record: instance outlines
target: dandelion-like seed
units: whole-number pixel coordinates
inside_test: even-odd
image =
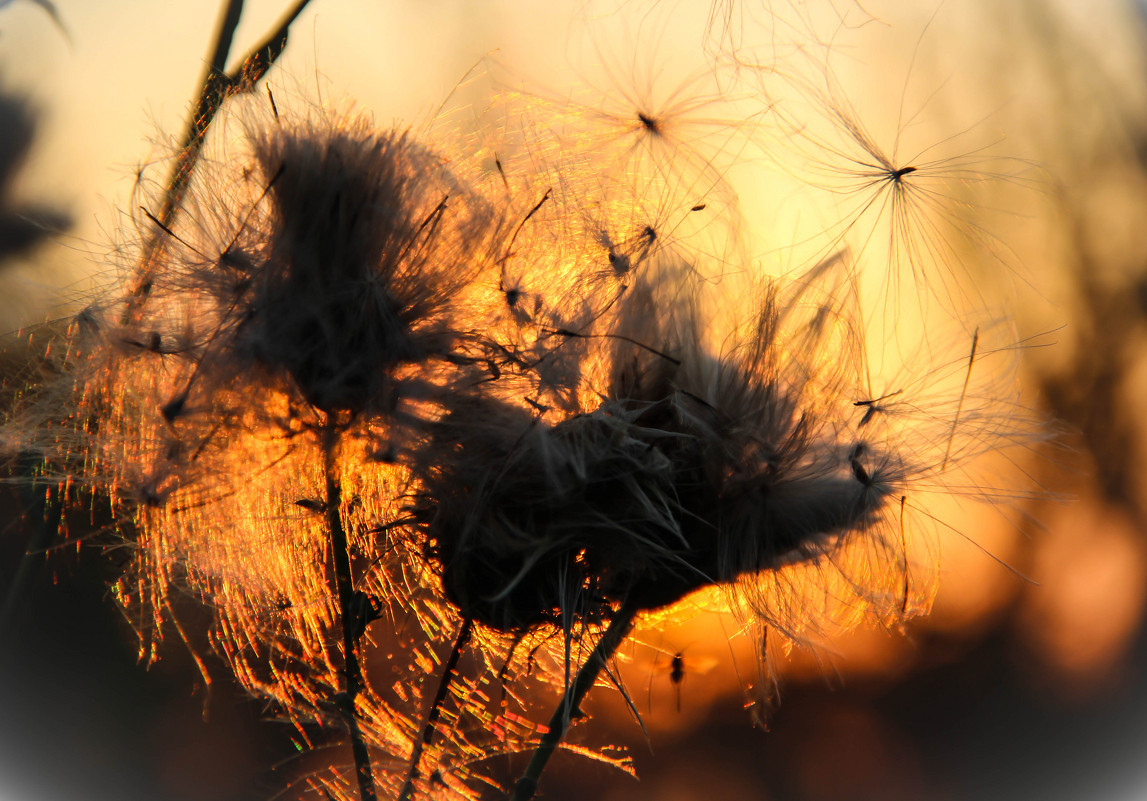
[[[343,412],[358,417],[393,409],[405,391],[395,375],[399,366],[445,356],[452,346],[449,299],[476,271],[492,227],[481,208],[437,156],[403,132],[375,133],[360,119],[335,128],[309,121],[294,129],[280,125],[251,135],[252,161],[238,187],[249,188],[244,198],[200,196],[192,231],[170,231],[170,268],[156,278],[152,294],[179,295],[179,306],[188,310],[187,328],[176,332],[194,364],[185,389],[166,408],[167,418],[179,417],[192,402],[200,382],[205,392],[255,371],[273,381],[288,378],[303,400],[325,413]],[[153,315],[168,312],[161,299],[131,324],[144,330]],[[233,209],[231,219],[203,218]],[[165,332],[156,329],[147,336],[164,338]]]
[[[996,235],[980,195],[986,186],[1032,187],[1032,164],[996,154],[1000,142],[989,139],[983,120],[909,150],[910,133],[921,126],[925,108],[911,113],[902,94],[891,141],[873,134],[828,65],[817,65],[820,81],[794,75],[787,80],[796,91],[795,105],[810,104],[806,113],[794,112],[779,101],[773,108],[782,125],[778,148],[790,152],[798,180],[815,186],[834,201],[835,211],[823,238],[827,250],[850,249],[858,260],[869,262],[879,277],[871,304],[877,307],[874,334],[883,340],[893,337],[904,312],[918,311],[924,319],[937,312],[945,314],[985,305],[986,287],[1003,288],[1022,275],[1009,247]],[[967,266],[978,261],[990,265],[992,270],[969,276]],[[926,26],[913,52],[910,73],[928,30]],[[762,73],[762,84],[771,76]]]

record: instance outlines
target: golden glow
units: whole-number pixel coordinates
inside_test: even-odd
[[[1141,625],[1147,588],[1147,555],[1140,535],[1123,515],[1103,508],[1092,497],[1055,511],[1030,567],[1038,586],[1030,589],[1022,599],[1019,633],[1032,650],[1033,658],[1050,670],[1048,674],[1031,677],[1036,684],[1050,683],[1084,695],[1098,691],[1117,674],[1120,663]]]
[[[458,290],[459,328],[490,335],[534,374],[476,359],[467,380],[485,368],[492,398],[548,424],[595,411],[610,391],[617,342],[595,332],[609,329],[646,345],[683,320],[700,330],[699,402],[719,407],[717,372],[748,364],[795,400],[833,463],[829,479],[871,483],[854,508],[883,492],[874,512],[809,555],[794,552],[774,568],[646,614],[617,661],[630,702],[651,729],[685,731],[723,698],[768,696],[772,681],[833,673],[896,676],[912,669],[911,647],[899,638],[906,620],[929,633],[972,640],[1018,607],[1019,640],[1048,682],[1086,691],[1114,671],[1143,620],[1147,561],[1130,521],[1095,502],[1048,513],[1023,493],[1031,456],[1020,451],[1004,472],[983,454],[1032,440],[1013,382],[1025,337],[997,319],[1008,292],[1021,294],[1025,329],[1055,327],[1030,304],[1024,253],[1048,239],[1022,222],[1023,248],[1011,249],[1009,214],[993,214],[995,192],[1028,209],[1027,156],[996,136],[995,99],[972,97],[957,78],[937,96],[924,87],[944,83],[916,57],[946,32],[905,9],[918,39],[897,30],[896,46],[874,46],[884,28],[818,12],[800,24],[869,43],[869,83],[833,74],[835,52],[794,56],[788,71],[750,70],[749,50],[726,86],[681,65],[666,89],[609,44],[587,93],[514,85],[483,96],[483,69],[417,134],[473,192],[451,202],[473,202],[491,221],[490,241],[467,261],[478,277]],[[200,398],[195,425],[157,414],[199,381],[198,364],[163,353],[199,318],[218,312],[211,298],[189,298],[169,289],[139,320],[90,336],[77,321],[62,359],[83,365],[72,429],[60,432],[56,449],[109,495],[136,532],[137,563],[116,589],[151,654],[186,593],[217,610],[212,642],[245,687],[281,704],[304,737],[340,687],[341,658],[326,526],[319,417],[283,376],[235,375]],[[347,430],[337,466],[359,590],[381,601],[389,629],[368,628],[370,673],[361,706],[381,767],[401,775],[460,621],[417,537],[397,535],[418,488],[404,469],[388,462],[386,446],[414,443],[377,420]],[[471,767],[538,738],[557,689],[586,657],[597,621],[568,633],[478,631],[470,673],[458,679],[443,715],[464,731],[442,746],[442,783],[466,796]],[[396,57],[409,80],[378,80],[379,70],[363,70],[366,25],[314,22],[314,39],[350,42],[346,68],[324,62],[347,94],[368,85],[382,118],[426,116],[427,84],[448,89],[473,58],[432,77],[431,58]],[[210,258],[257,206],[262,186],[243,186],[243,137],[219,137],[195,206],[174,231]],[[432,420],[451,411],[437,394],[458,378],[449,367],[395,373],[425,393],[400,408],[413,420]],[[291,81],[313,72],[302,47],[272,81],[284,118],[306,107],[327,85],[290,91]],[[777,286],[775,356],[753,363],[743,357],[760,339],[752,316]],[[477,29],[480,38],[523,24],[520,9],[495,8]],[[662,32],[666,62],[700,49],[675,28]],[[651,284],[648,315],[616,322],[644,281]],[[1138,190],[1121,186],[1109,196],[1126,221]],[[1133,229],[1126,225],[1098,250],[1114,262]],[[625,708],[591,701],[596,715],[622,717]],[[1013,522],[1032,508],[1047,532]],[[337,774],[328,782],[340,798],[352,786]],[[178,114],[164,108],[161,127],[175,131]],[[92,141],[118,138],[101,128]]]

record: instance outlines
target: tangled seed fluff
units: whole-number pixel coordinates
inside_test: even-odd
[[[186,593],[214,610],[208,641],[248,689],[270,700],[308,742],[318,724],[336,723],[344,680],[339,631],[347,619],[388,658],[366,674],[357,702],[364,736],[381,763],[403,764],[420,740],[429,692],[420,682],[463,619],[477,631],[445,705],[452,727],[426,746],[417,780],[440,794],[475,795],[484,756],[521,749],[537,732],[518,724],[536,711],[525,691],[536,682],[564,682],[572,644],[589,644],[622,605],[653,611],[706,587],[727,587],[740,611],[797,636],[818,621],[785,591],[795,570],[850,614],[891,621],[927,604],[929,588],[909,585],[902,517],[906,498],[996,443],[1024,435],[994,392],[974,382],[924,414],[910,404],[877,406],[861,388],[864,344],[835,278],[850,267],[838,253],[797,279],[715,279],[754,265],[730,265],[689,247],[685,230],[737,231],[736,210],[667,172],[563,160],[551,142],[507,142],[491,160],[460,144],[327,113],[297,118],[244,108],[216,133],[171,224],[141,215],[140,240],[158,240],[119,293],[82,311],[51,353],[60,377],[30,390],[7,430],[10,448],[37,448],[64,478],[109,500],[134,559],[117,592],[148,646],[180,622]],[[331,515],[344,527],[354,595],[339,605],[331,550]],[[402,772],[381,770],[379,781],[394,791]],[[348,792],[332,778],[327,791]]]

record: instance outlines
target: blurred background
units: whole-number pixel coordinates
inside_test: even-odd
[[[758,78],[830,62],[840,89],[881,149],[955,167],[937,202],[953,204],[973,236],[950,255],[983,305],[1014,315],[1020,340],[1040,334],[1044,347],[1022,350],[1023,402],[1063,425],[1059,445],[1017,465],[1039,497],[962,510],[938,545],[939,590],[932,613],[900,631],[863,629],[837,635],[819,648],[776,655],[780,700],[764,731],[752,725],[743,690],[757,678],[749,651],[728,646],[732,617],[682,614],[675,625],[640,632],[623,674],[650,738],[608,691],[591,696],[587,742],[628,745],[640,779],[563,754],[542,783],[545,798],[728,799],[1147,799],[1147,467],[1140,476],[1147,439],[1147,30],[1144,8],[1134,2],[1030,0],[950,3],[728,0],[664,3],[367,2],[363,0],[313,0],[293,26],[287,52],[268,77],[276,95],[371,111],[380,124],[429,125],[441,107],[480,103],[480,89],[459,82],[482,60],[562,98],[587,85],[625,99],[664,98],[661,63],[686,76],[734,53]],[[0,328],[11,331],[75,312],[81,299],[113,279],[137,170],[163,157],[182,130],[217,22],[212,4],[10,0],[0,10],[0,179]],[[15,609],[0,645],[0,800],[75,799],[270,799],[285,788],[293,768],[290,740],[214,666],[210,689],[177,640],[151,667],[137,661],[137,641],[104,588],[117,569],[115,555],[73,543],[52,552]],[[733,176],[760,268],[778,272],[807,258],[798,245],[840,211],[807,199],[800,164],[776,135]],[[9,587],[30,541],[14,491],[0,509],[0,590]],[[247,2],[232,54],[245,53],[276,23],[282,2]],[[743,121],[761,112],[762,96],[749,95]]]

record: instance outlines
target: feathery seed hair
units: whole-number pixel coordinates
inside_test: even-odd
[[[180,624],[180,595],[196,596],[214,610],[209,640],[240,682],[293,724],[303,745],[333,724],[369,745],[380,791],[477,798],[491,755],[517,752],[543,735],[528,689],[574,685],[573,674],[625,614],[669,607],[697,590],[720,587],[746,618],[800,641],[837,619],[895,622],[928,606],[930,584],[913,584],[904,518],[920,488],[938,489],[987,448],[1030,441],[1030,427],[974,369],[988,353],[1007,353],[975,339],[939,373],[876,392],[867,378],[865,328],[856,317],[854,260],[841,249],[792,278],[760,279],[741,244],[742,222],[723,178],[724,152],[670,137],[669,123],[640,112],[621,132],[665,147],[563,142],[562,133],[524,124],[491,137],[495,169],[481,169],[473,148],[413,130],[379,130],[363,116],[273,114],[232,100],[196,168],[170,225],[141,207],[140,234],[163,240],[146,266],[146,296],[129,291],[83,310],[55,350],[60,376],[28,392],[6,436],[9,449],[35,450],[109,500],[134,561],[115,589],[149,650]],[[354,652],[387,654],[386,663],[353,680],[347,662]],[[338,773],[313,783],[336,798],[349,797],[354,783]],[[558,123],[618,124],[570,106]],[[506,117],[542,111],[508,92]],[[445,665],[438,694],[418,680]],[[720,102],[707,95],[677,108],[690,113]],[[940,399],[921,390],[935,379]]]

